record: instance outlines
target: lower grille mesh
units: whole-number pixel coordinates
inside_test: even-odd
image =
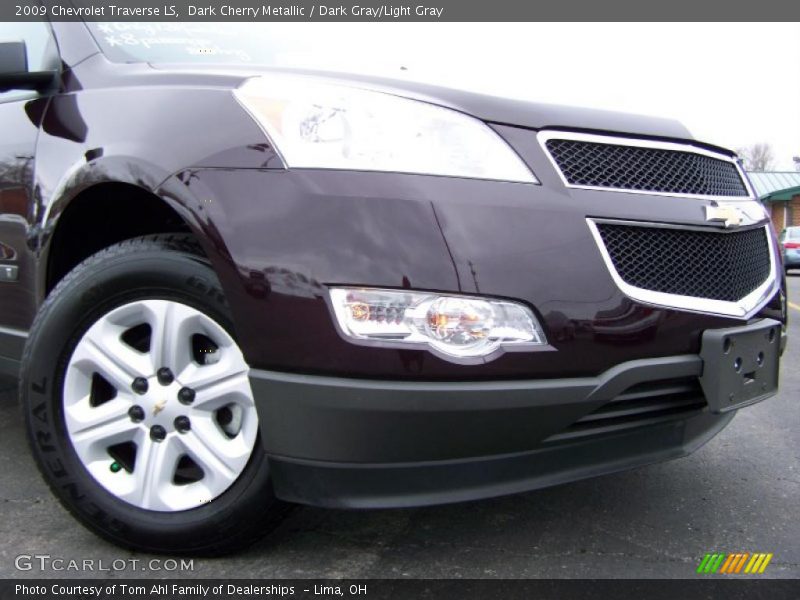
[[[731,232],[704,231],[599,223],[597,227],[616,271],[627,284],[643,289],[678,295],[727,301],[739,301],[766,281],[771,271],[770,251],[765,228]]]

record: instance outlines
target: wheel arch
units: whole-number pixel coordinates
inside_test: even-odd
[[[193,177],[194,169],[185,169],[173,174],[150,162],[132,156],[108,155],[93,158],[69,169],[50,193],[44,196],[36,226],[32,231],[31,244],[38,249],[35,289],[36,304],[40,306],[65,275],[92,254],[123,240],[145,235],[172,233],[188,233],[194,236],[227,295],[237,280],[237,271],[216,221],[224,215],[212,215],[207,201],[203,202],[196,194],[208,194],[204,186],[189,188],[188,183]],[[234,321],[238,326],[239,316],[234,309]]]
[[[115,179],[109,179],[92,182],[71,194],[62,196],[52,206],[57,210],[51,210],[41,239],[40,270],[40,282],[41,298],[46,297],[64,276],[81,262],[93,254],[111,245],[136,236],[161,233],[187,233],[198,234],[197,227],[192,225],[192,215],[180,204],[159,194],[141,183]]]

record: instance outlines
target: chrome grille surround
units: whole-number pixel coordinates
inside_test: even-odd
[[[768,225],[762,225],[769,249],[770,268],[766,279],[755,289],[742,298],[733,301],[681,295],[641,288],[627,282],[619,273],[604,241],[598,225],[603,224],[618,225],[641,228],[668,228],[682,230],[689,230],[726,235],[740,230],[725,230],[713,227],[698,227],[668,224],[618,220],[588,218],[587,223],[604,261],[615,283],[622,292],[632,299],[651,305],[688,311],[737,317],[748,318],[760,310],[772,297],[779,287],[774,244]]]
[[[648,195],[744,201],[756,198],[750,183],[737,160],[729,155],[686,143],[658,141],[654,140],[549,130],[542,130],[536,136],[543,150],[565,186],[569,188],[607,191]],[[734,167],[747,194],[727,195],[719,195],[699,193],[685,193],[666,191],[574,183],[569,181],[547,143],[552,140],[562,140],[621,147],[666,151],[670,153],[686,153],[726,162]]]

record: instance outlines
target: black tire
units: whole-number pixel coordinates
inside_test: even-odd
[[[202,506],[178,512],[161,512],[146,510],[128,503],[110,493],[93,478],[78,457],[67,434],[62,405],[62,391],[66,366],[78,341],[95,321],[114,308],[139,299],[163,299],[180,301],[210,316],[235,337],[228,307],[216,276],[193,238],[187,235],[158,235],[128,240],[103,250],[83,262],[64,278],[52,292],[42,307],[32,327],[23,355],[19,390],[28,439],[40,471],[58,499],[87,528],[117,545],[146,552],[195,555],[220,555],[235,551],[255,541],[277,524],[289,507],[275,498],[271,483],[269,465],[259,439],[246,466],[237,480],[217,498]]]

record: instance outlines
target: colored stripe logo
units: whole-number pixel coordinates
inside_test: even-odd
[[[709,553],[705,554],[698,567],[696,573],[701,574],[762,574],[773,557],[773,553],[745,553]]]

